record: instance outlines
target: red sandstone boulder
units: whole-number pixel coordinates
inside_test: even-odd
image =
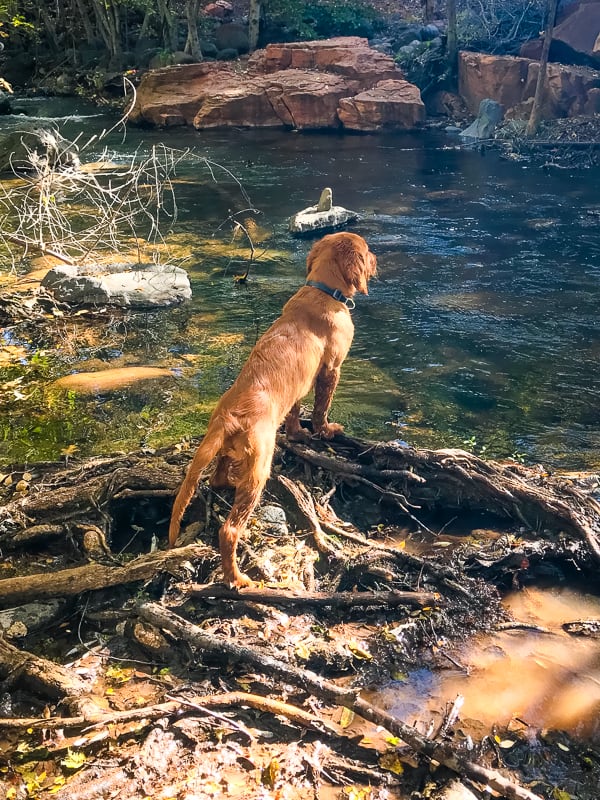
[[[477,114],[481,100],[488,98],[495,100],[501,104],[505,110],[515,105],[523,100],[523,90],[527,77],[530,61],[526,59],[506,56],[498,56],[469,52],[460,52],[459,57],[459,93],[471,114]]]
[[[376,82],[386,79],[402,79],[403,75],[396,65],[392,57],[370,48],[367,39],[359,37],[339,37],[326,40],[277,44],[270,44],[264,49],[252,55],[249,61],[249,67],[258,71],[268,73],[289,69],[307,69],[330,72],[341,75],[358,82],[362,88],[373,87]]]
[[[539,66],[539,62],[527,59],[505,56],[496,56],[477,53],[464,52],[459,54],[459,92],[471,112],[476,114],[481,100],[488,98],[498,101],[506,110],[515,109],[508,117],[527,115],[530,105],[529,100],[534,96]],[[598,103],[597,90],[600,74],[590,68],[550,63],[547,72],[547,89],[543,114],[546,118],[575,116],[594,113]]]
[[[354,97],[341,99],[337,115],[346,129],[361,131],[373,131],[407,129],[415,128],[425,121],[425,107],[417,87],[404,80],[386,80],[378,83],[374,88],[363,91]]]
[[[339,128],[342,124],[340,113],[353,130],[410,129],[423,120],[424,110],[418,89],[405,81],[391,58],[369,48],[367,40],[355,36],[323,41],[272,45],[252,56],[246,65],[216,62],[169,67],[146,73],[140,83],[131,120],[162,126],[192,124],[199,129],[232,127],[291,127],[299,129]]]
[[[350,92],[357,91],[359,86],[338,76],[305,70],[291,69],[267,75],[248,77],[242,82],[212,87],[207,90],[193,124],[197,129],[231,127],[292,127],[300,130],[307,129],[336,128],[340,125],[337,112],[339,101]]]
[[[233,69],[229,63],[219,62],[204,62],[196,64],[172,66],[150,71],[144,74],[137,91],[136,100],[130,119],[134,123],[147,123],[162,127],[192,124],[209,87],[229,83],[240,83],[242,79]]]

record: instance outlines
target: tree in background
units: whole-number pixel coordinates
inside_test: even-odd
[[[549,53],[557,11],[558,0],[547,0],[546,24],[545,28],[543,45],[541,54],[534,98],[530,116],[526,130],[526,135],[530,137],[535,135],[539,127],[542,111],[546,85],[547,68]]]

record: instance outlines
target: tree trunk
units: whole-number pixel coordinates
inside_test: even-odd
[[[202,61],[202,55],[198,33],[198,16],[200,0],[186,0],[186,13],[188,29],[185,48],[185,52],[189,54],[198,61]]]
[[[122,50],[120,34],[120,6],[118,2],[106,3],[101,0],[92,0],[92,3],[98,26],[103,39],[110,53],[110,64],[111,68],[117,69],[121,67],[122,63]]]
[[[457,26],[456,0],[447,0],[447,17],[448,21],[447,36],[447,48],[448,70],[450,79],[453,85],[456,84],[458,68]]]
[[[79,13],[85,34],[86,40],[88,44],[93,44],[96,38],[96,36],[92,22],[89,15],[88,9],[83,1],[84,0],[75,0],[75,4]]]
[[[543,46],[539,64],[539,68],[534,99],[530,116],[526,130],[526,136],[531,137],[535,135],[539,127],[545,93],[547,68],[548,59],[557,9],[558,0],[547,0],[547,15]]]
[[[436,4],[436,0],[423,0],[424,12],[424,20],[426,24],[433,22],[435,13]]]
[[[158,0],[158,8],[161,21],[161,26],[163,29],[163,41],[165,48],[172,52],[177,51],[179,46],[177,24],[177,17],[172,11],[169,4],[169,0]]]
[[[57,53],[59,52],[60,48],[55,22],[45,8],[42,5],[39,9],[40,18],[44,26],[46,33],[46,40],[49,45],[52,52]]]
[[[261,3],[261,0],[250,0],[248,28],[249,42],[249,49],[251,53],[257,48],[260,29]]]

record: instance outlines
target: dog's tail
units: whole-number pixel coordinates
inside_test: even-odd
[[[174,502],[169,529],[169,547],[173,546],[179,535],[182,518],[195,492],[204,471],[223,446],[225,432],[222,425],[212,424],[209,428],[198,448],[189,466],[185,477]]]

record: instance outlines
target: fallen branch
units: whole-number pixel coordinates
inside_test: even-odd
[[[296,525],[301,528],[307,527],[311,530],[315,544],[320,553],[337,558],[339,554],[336,548],[324,532],[320,524],[315,507],[314,500],[306,488],[298,481],[293,481],[282,475],[278,475],[275,484],[279,489],[278,495],[283,489],[283,501],[289,513],[296,516]],[[290,501],[293,505],[290,510]]]
[[[228,640],[211,635],[155,603],[146,603],[139,607],[139,614],[143,619],[168,631],[198,648],[218,655],[222,658],[223,654],[237,661],[243,661],[269,675],[277,676],[288,682],[298,686],[327,702],[348,708],[361,717],[384,728],[401,739],[414,751],[446,766],[453,771],[479,783],[483,783],[509,800],[540,800],[539,796],[507,779],[497,771],[488,769],[471,761],[448,743],[439,743],[426,739],[415,730],[383,710],[373,706],[358,696],[358,690],[341,688],[311,671],[303,670]]]
[[[397,591],[359,592],[339,592],[331,594],[324,592],[297,592],[264,588],[258,589],[231,589],[221,584],[211,584],[205,585],[193,584],[178,587],[184,592],[195,598],[222,599],[245,602],[251,602],[288,607],[302,606],[325,607],[336,609],[356,607],[378,606],[393,607],[404,605],[415,608],[440,604],[440,597],[436,593],[428,592]]]
[[[217,695],[194,696],[185,698],[172,698],[165,702],[134,709],[104,711],[98,708],[96,713],[87,716],[81,715],[69,717],[31,718],[0,718],[0,730],[42,730],[84,728],[84,734],[105,727],[131,722],[151,722],[157,719],[178,714],[185,708],[200,710],[204,708],[230,708],[249,707],[265,713],[283,716],[298,726],[318,732],[327,731],[330,735],[343,736],[343,731],[338,725],[318,717],[303,709],[285,702],[258,695],[241,692],[230,692]]]
[[[212,549],[198,545],[190,545],[185,547],[143,555],[119,567],[94,562],[83,566],[52,572],[39,573],[0,580],[0,607],[8,607],[34,598],[38,600],[44,598],[73,596],[86,592],[142,580],[149,580],[162,572],[175,572],[184,563],[190,560],[200,560],[213,557],[214,553]]]

